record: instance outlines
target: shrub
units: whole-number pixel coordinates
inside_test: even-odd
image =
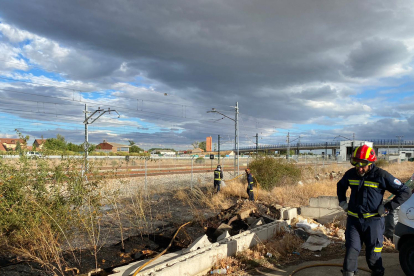
[[[202,164],[206,163],[205,162],[205,161],[204,157],[198,157],[195,161],[195,163]]]
[[[250,169],[262,188],[266,190],[270,190],[275,187],[297,183],[301,178],[301,171],[295,164],[291,163],[284,159],[276,158],[268,156],[264,156],[266,157],[261,157],[253,161],[249,164]]]
[[[0,211],[0,253],[9,251],[34,261],[38,262],[50,270],[63,274],[62,257],[63,251],[61,246],[71,234],[75,235],[77,231],[74,227],[84,221],[90,222],[96,215],[87,211],[99,207],[100,193],[97,187],[99,180],[85,181],[79,169],[83,161],[69,158],[64,160],[57,166],[45,159],[29,160],[23,154],[17,162],[8,162],[4,159],[0,159]]]

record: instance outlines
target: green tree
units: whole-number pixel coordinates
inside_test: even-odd
[[[199,142],[198,147],[199,148],[205,151],[206,151],[206,143],[204,140],[203,142]]]
[[[44,146],[46,149],[53,150],[58,150],[62,151],[67,150],[67,145],[65,139],[62,135],[59,134],[58,133],[56,138],[49,138],[45,140]]]
[[[132,145],[131,147],[130,145],[129,152],[134,153],[144,152],[143,151],[140,147],[139,147],[136,145]]]

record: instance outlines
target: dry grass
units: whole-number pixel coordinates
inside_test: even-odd
[[[227,270],[225,274],[237,275],[239,276],[244,275],[248,275],[244,270],[246,266],[246,265],[236,258],[232,257],[226,257],[222,258],[219,256],[215,261],[214,266],[213,264],[212,270],[221,269],[225,269]],[[208,274],[210,275],[210,271]]]
[[[229,200],[229,196],[223,192],[218,193],[214,193],[213,189],[206,187],[196,187],[191,190],[185,189],[181,189],[175,192],[174,198],[179,200],[183,202],[187,205],[191,207],[194,214],[199,212],[198,206],[206,207],[214,210],[218,210],[225,209],[231,206],[232,202]]]

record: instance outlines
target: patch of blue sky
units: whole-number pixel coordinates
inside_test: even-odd
[[[38,77],[42,77],[42,76],[52,80],[62,82],[66,80],[66,79],[62,77],[62,75],[53,72],[49,72],[40,68],[32,68],[32,69],[25,71],[17,69],[12,72],[23,75],[31,74],[34,76]]]
[[[414,81],[412,76],[403,76],[399,78],[391,77],[382,79],[381,81],[389,85],[377,86],[361,87],[362,92],[358,94],[350,97],[352,98],[363,99],[374,98],[380,96],[387,97],[390,101],[398,102],[406,96],[406,93],[412,92],[414,87]]]
[[[144,78],[140,76],[137,76],[135,79],[137,80],[130,82],[126,82],[129,84],[136,87],[143,87],[148,89],[152,86],[150,84],[145,82]]]
[[[298,125],[293,125],[300,130],[300,132],[316,130],[330,130],[337,129],[338,127],[338,125],[330,125],[312,124],[296,124]],[[338,120],[336,119],[325,118],[324,120],[334,122]]]
[[[82,97],[85,99],[94,100],[103,98],[108,99],[113,99],[117,98],[112,94],[117,91],[115,90],[109,89],[107,90],[99,91],[84,93],[82,93]]]
[[[54,122],[39,120],[25,119],[8,113],[0,112],[0,118],[2,118],[2,121],[9,122],[13,122],[8,126],[2,127],[3,132],[7,132],[9,134],[15,134],[15,128],[24,131],[26,128],[31,130],[35,129],[39,131],[45,131],[46,135],[48,130],[60,128],[58,129],[73,129],[81,127],[79,124],[72,123],[58,122],[54,123]]]
[[[18,45],[21,49],[22,48],[27,45],[28,45],[33,41],[29,39],[26,39],[18,43]]]

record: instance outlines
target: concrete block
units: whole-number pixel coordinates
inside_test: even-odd
[[[246,222],[249,226],[256,222],[257,220],[257,218],[253,217],[248,217],[247,219],[246,217]]]
[[[208,239],[207,235],[203,235],[195,240],[188,248],[184,249],[185,254],[186,253],[194,251],[201,248],[207,247],[212,245]]]
[[[283,219],[286,220],[291,221],[292,219],[297,217],[297,208],[290,208],[285,210],[284,209],[283,215]]]
[[[317,197],[315,198],[310,198],[309,201],[309,207],[318,207],[316,208],[320,207],[319,204],[319,198]]]
[[[303,206],[301,207],[300,208],[301,212],[301,216],[305,217],[314,218],[319,218],[319,207],[313,207]]]
[[[323,208],[311,207],[303,206],[299,209],[301,209],[301,216],[306,217],[314,219],[323,224],[326,223],[330,222],[336,217],[340,216],[345,213],[342,209],[332,208]]]
[[[253,229],[260,226],[265,224],[264,219],[262,218],[258,219],[256,219],[256,221],[251,224],[250,227],[252,229]]]
[[[339,206],[339,202],[337,197],[335,196],[320,196],[318,197],[319,201],[319,206],[317,207],[324,208],[340,208]]]
[[[225,239],[231,236],[227,230],[225,232],[218,237],[217,236],[217,241],[220,241]]]
[[[255,234],[258,240],[262,241],[266,240],[270,238],[269,236],[269,232],[267,227],[259,227],[255,229]]]
[[[219,236],[225,232],[225,231],[229,231],[233,228],[227,224],[223,223],[216,229],[215,233],[214,231],[214,236],[218,237]]]
[[[183,254],[184,250],[174,253],[167,254],[162,256],[146,267],[138,275],[142,276],[153,275],[163,276],[176,275],[196,275],[203,272],[208,271],[217,259],[235,255],[237,252],[253,246],[270,238],[278,231],[287,225],[286,221],[276,221],[265,225],[259,226],[254,229],[225,239],[221,242],[212,244],[208,246]],[[114,269],[114,276],[123,276],[130,275],[141,265],[148,260],[145,260]],[[201,237],[197,240],[202,241]]]

